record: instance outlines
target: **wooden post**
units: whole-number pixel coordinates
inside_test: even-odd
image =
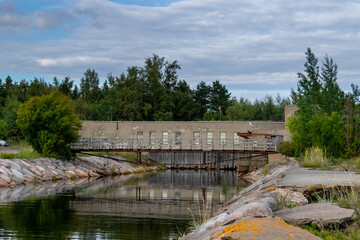
[[[136,152],[137,156],[137,163],[141,164],[141,152]]]
[[[205,166],[206,164],[206,153],[204,150],[202,153],[202,166]]]

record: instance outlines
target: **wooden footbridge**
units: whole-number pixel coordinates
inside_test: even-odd
[[[231,139],[222,139],[209,141],[201,139],[193,139],[186,143],[172,139],[167,138],[143,140],[138,138],[130,139],[117,139],[95,138],[82,138],[77,142],[71,145],[72,152],[136,152],[138,161],[141,162],[141,152],[156,153],[201,153],[202,157],[201,166],[207,166],[207,153],[223,153],[242,154],[246,156],[251,156],[251,154],[260,155],[266,155],[276,153],[279,145],[282,141],[282,137],[268,134],[260,134],[238,133],[239,138]],[[180,165],[183,163],[178,163],[176,165]],[[230,159],[233,161],[236,159]]]
[[[71,148],[73,152],[202,152],[206,151],[235,152],[261,153],[276,152],[280,142],[278,139],[268,139],[266,138],[262,140],[256,139],[244,139],[243,141],[230,139],[222,139],[217,141],[207,142],[204,143],[202,140],[192,140],[187,144],[183,144],[180,142],[176,142],[171,139],[165,141],[162,139],[151,139],[151,141],[147,141],[138,139],[122,139],[88,138],[80,138],[77,142],[72,144]]]

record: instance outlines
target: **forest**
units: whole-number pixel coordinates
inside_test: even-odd
[[[195,88],[191,88],[187,82],[179,77],[180,65],[177,61],[168,62],[165,58],[154,55],[145,59],[144,66],[134,66],[128,67],[126,72],[118,76],[108,75],[104,81],[100,80],[97,72],[93,69],[86,69],[78,85],[69,77],[60,80],[55,77],[51,83],[47,82],[42,79],[35,78],[31,80],[24,79],[18,82],[14,81],[9,75],[5,80],[0,79],[0,120],[0,138],[15,140],[22,139],[23,137],[15,122],[17,118],[16,111],[20,105],[35,96],[42,96],[57,91],[69,97],[74,104],[76,113],[81,120],[128,121],[191,121],[244,120],[283,121],[284,106],[292,103],[289,98],[267,96],[252,102],[244,98],[236,99],[222,83],[218,80],[208,84],[202,81],[197,84]]]

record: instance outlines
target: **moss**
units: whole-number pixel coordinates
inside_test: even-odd
[[[266,167],[264,167],[263,171],[263,175],[265,175],[269,174],[269,169],[266,165]]]

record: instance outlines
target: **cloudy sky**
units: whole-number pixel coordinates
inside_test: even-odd
[[[0,0],[0,79],[10,75],[16,80],[42,77],[50,81],[55,76],[62,80],[66,75],[78,82],[86,69],[95,69],[103,80],[109,72],[116,76],[125,71],[128,66],[142,66],[145,58],[150,57],[154,53],[165,57],[168,61],[178,60],[182,68],[178,75],[193,87],[202,80],[208,83],[219,79],[236,97],[263,98],[266,94],[288,96],[291,88],[295,88],[297,83],[297,72],[303,71],[306,47],[311,47],[320,61],[327,52],[339,66],[339,83],[344,90],[348,90],[351,83],[360,83],[360,2],[355,0],[324,0],[320,1],[308,0],[295,1],[283,0],[234,0],[228,1],[216,0],[57,0]]]

